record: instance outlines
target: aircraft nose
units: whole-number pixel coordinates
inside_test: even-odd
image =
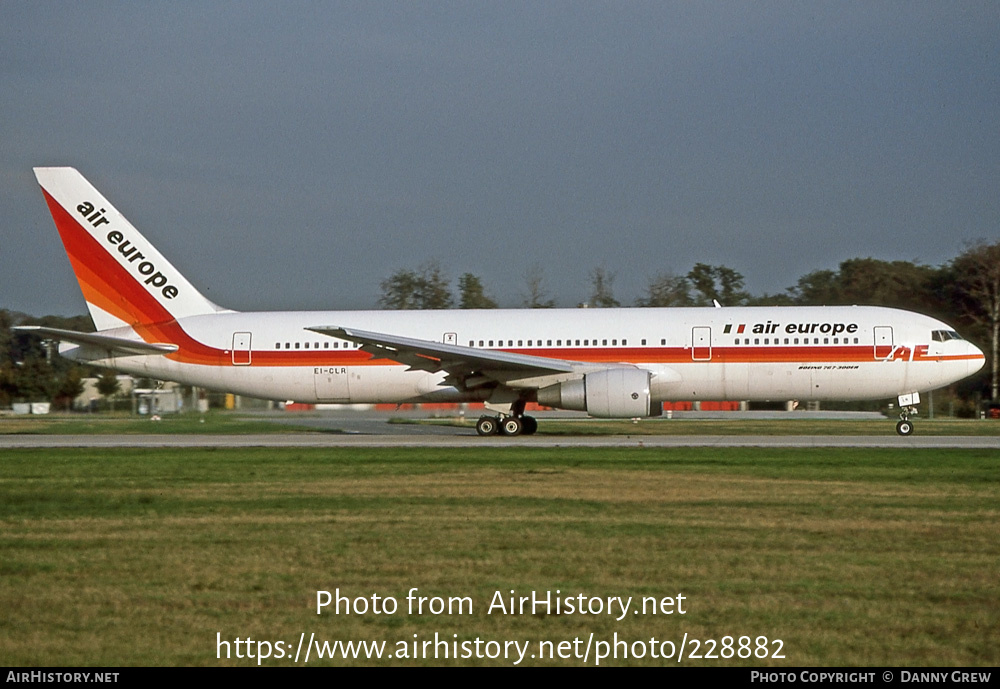
[[[973,375],[985,366],[985,355],[983,351],[970,342],[968,345],[969,349],[968,370],[968,375]]]

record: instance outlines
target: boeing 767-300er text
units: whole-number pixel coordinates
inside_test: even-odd
[[[476,427],[481,435],[534,433],[538,422],[523,413],[528,402],[610,418],[658,416],[663,400],[852,400],[898,398],[902,413],[896,430],[905,436],[914,430],[909,417],[922,392],[948,385],[978,371],[986,361],[983,352],[939,320],[907,311],[869,306],[390,311],[234,312],[205,299],[75,168],[34,169],[97,329],[93,334],[32,326],[21,327],[61,341],[59,353],[72,359],[137,375],[263,398],[314,403],[484,402],[497,416],[481,416]]]

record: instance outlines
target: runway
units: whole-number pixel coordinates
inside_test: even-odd
[[[190,434],[186,435],[0,435],[0,449],[49,448],[241,448],[266,447],[337,448],[341,447],[390,448],[412,447],[427,448],[513,447],[526,448],[595,447],[622,448],[745,447],[783,448],[841,447],[848,448],[981,449],[1000,449],[1000,436],[767,436],[759,435],[599,436],[558,436],[480,437],[470,430],[452,428],[438,429],[433,433],[416,433],[411,430],[407,433],[384,435],[353,433],[304,433],[241,435]]]

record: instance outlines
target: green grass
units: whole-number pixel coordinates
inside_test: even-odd
[[[255,661],[216,659],[216,635],[297,643],[301,632],[319,638],[395,642],[432,639],[436,631],[448,640],[571,641],[576,638],[647,640],[715,639],[745,635],[783,640],[785,659],[684,660],[685,664],[836,665],[996,665],[1000,660],[1000,551],[996,526],[1000,510],[1000,453],[993,451],[806,449],[523,449],[498,447],[482,449],[0,450],[0,662],[8,665],[241,665]],[[598,615],[486,615],[493,594],[561,591],[560,595],[686,597],[687,615],[627,615],[622,621]],[[394,596],[402,609],[395,615],[315,615],[316,590],[337,590],[351,597]],[[426,596],[471,597],[472,615],[407,615],[405,597],[412,586]],[[580,664],[581,660],[529,660],[524,664]],[[606,664],[657,664],[648,657]],[[392,659],[381,664],[454,662]],[[502,659],[459,663],[510,664]]]

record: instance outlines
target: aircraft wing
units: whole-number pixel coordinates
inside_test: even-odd
[[[323,334],[361,344],[361,349],[377,357],[389,359],[419,370],[433,372],[446,371],[455,379],[465,379],[477,373],[501,382],[507,379],[536,377],[577,372],[585,365],[581,363],[514,353],[468,347],[336,326],[315,326],[307,329]]]
[[[63,341],[106,349],[116,354],[135,355],[168,354],[178,350],[178,346],[173,344],[149,343],[143,341],[95,333],[83,333],[75,331],[52,328],[41,326],[28,325],[26,326],[16,326],[11,329],[18,331],[35,333],[39,335]]]

